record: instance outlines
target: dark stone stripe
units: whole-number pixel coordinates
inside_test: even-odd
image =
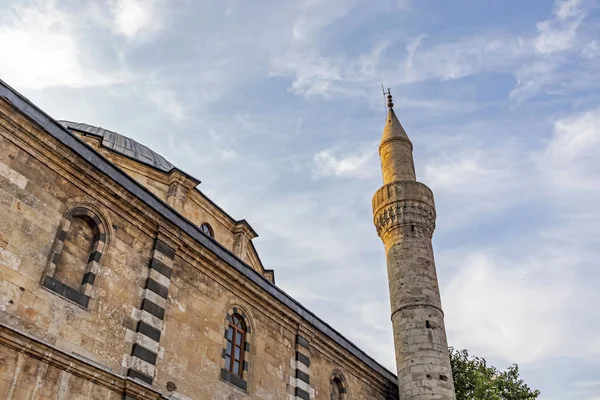
[[[310,362],[309,357],[297,351],[296,354],[296,360],[301,362],[307,366],[307,367],[310,366]]]
[[[170,259],[174,259],[175,253],[175,251],[170,247],[163,242],[157,239],[155,243],[155,249]]]
[[[43,283],[43,286],[63,297],[80,305],[87,309],[89,301],[89,297],[82,293],[70,287],[51,277],[46,276]]]
[[[73,209],[66,216],[68,220],[70,220],[74,217],[82,217],[87,216],[91,217],[94,215],[85,208],[81,207],[77,207]]]
[[[146,288],[150,289],[153,292],[166,299],[167,299],[168,293],[168,288],[162,285],[151,278],[148,278],[146,284]]]
[[[97,240],[104,243],[106,240],[106,233],[103,232],[98,234]]]
[[[172,269],[167,266],[155,258],[153,258],[150,263],[150,268],[155,270],[170,279],[172,274]]]
[[[249,367],[249,365],[247,361],[244,361],[243,364],[243,369],[244,371],[248,371]]]
[[[295,390],[295,394],[298,398],[299,397],[304,400],[310,400],[310,398],[309,393],[302,389],[298,387],[296,387]]]
[[[155,365],[156,364],[157,354],[143,347],[136,343],[136,344],[133,345],[132,353],[132,357],[133,356],[137,357],[153,365]]]
[[[238,376],[223,368],[222,367],[220,375],[220,378],[226,382],[228,382],[241,389],[245,391],[247,390],[247,382]]]
[[[339,388],[339,392],[340,394],[344,394],[347,393],[346,388]]]
[[[137,327],[137,332],[139,332],[152,339],[157,342],[160,342],[161,332],[150,325],[142,321],[139,321]]]
[[[309,375],[306,373],[298,369],[296,369],[296,378],[297,378],[303,381],[308,384],[309,384]]]
[[[306,339],[300,335],[297,335],[297,344],[307,349],[311,348],[310,347],[310,342]]]
[[[96,276],[94,273],[90,271],[85,273],[82,280],[82,285],[86,284],[90,284],[93,285],[95,281]]]
[[[143,299],[141,309],[146,311],[158,318],[162,320],[164,319],[165,311],[163,308],[147,299]]]
[[[88,259],[88,263],[94,261],[99,262],[102,255],[102,253],[98,251],[94,251],[94,252],[90,254]]]
[[[58,236],[58,240],[62,242],[64,242],[67,236],[67,232],[63,230],[62,229]]]
[[[100,226],[102,224],[100,219],[95,215],[93,215],[91,216],[93,221],[96,225],[96,226]]]
[[[249,352],[250,350],[250,344],[249,342],[245,342],[244,345],[244,350],[245,352]]]
[[[152,386],[153,378],[147,375],[130,368],[128,371],[127,375],[132,378],[136,378]]]
[[[56,252],[53,255],[52,259],[52,263],[56,265],[58,265],[60,258],[60,253]]]

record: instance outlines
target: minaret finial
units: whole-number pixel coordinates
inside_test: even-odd
[[[387,106],[390,110],[392,109],[394,105],[392,101],[391,89],[389,88],[385,91],[383,83],[381,86],[384,97],[387,97]]]
[[[387,96],[387,107],[390,109],[392,109],[394,105],[392,101],[391,89],[389,88],[388,87]]]

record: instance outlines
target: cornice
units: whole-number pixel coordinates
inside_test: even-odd
[[[70,355],[47,343],[43,342],[15,329],[0,323],[0,344],[59,369],[85,380],[106,388],[115,393],[127,395],[140,400],[157,400],[168,399],[159,392],[145,384],[118,374],[101,365],[93,365],[88,361],[74,354]]]

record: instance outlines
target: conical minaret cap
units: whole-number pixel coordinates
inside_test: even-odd
[[[386,142],[397,139],[403,140],[409,142],[412,148],[412,144],[406,132],[402,126],[395,113],[392,107],[388,112],[386,123],[384,128],[380,146],[384,145]]]
[[[392,97],[389,89],[387,97],[388,101],[387,105],[389,109],[385,126],[383,132],[381,143],[379,147],[379,152],[381,160],[382,171],[384,184],[389,184],[393,182],[407,180],[416,180],[413,158],[412,153],[413,147],[411,142],[396,115],[393,109]]]

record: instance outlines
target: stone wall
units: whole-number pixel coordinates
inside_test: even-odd
[[[232,399],[328,399],[333,371],[344,377],[347,388],[344,399],[397,399],[397,387],[390,375],[377,372],[356,355],[357,349],[344,347],[295,311],[282,303],[214,252],[180,229],[175,224],[41,128],[9,103],[0,98],[0,325],[3,333],[14,338],[0,343],[0,393],[14,399],[124,398],[137,399],[155,398]],[[92,229],[92,246],[81,285],[61,283],[53,274],[53,263],[71,232],[70,219],[75,209],[83,209]],[[241,377],[231,376],[224,368],[227,320],[234,313],[243,316],[247,331],[244,346],[244,371]],[[298,351],[310,358],[309,383],[298,371]],[[39,352],[29,354],[32,344],[40,348]],[[309,344],[303,347],[298,336],[308,339]]]

